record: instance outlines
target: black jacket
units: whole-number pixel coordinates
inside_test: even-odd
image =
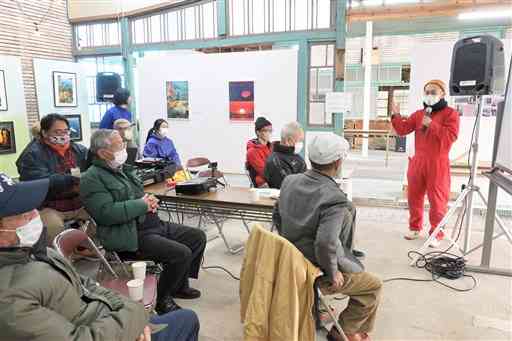
[[[267,160],[264,171],[264,175],[270,188],[275,188],[280,189],[284,179],[287,175],[294,174],[304,173],[307,169],[305,161],[299,154],[295,154],[295,149],[296,148],[282,145],[278,142],[275,142],[273,148],[273,152]]]

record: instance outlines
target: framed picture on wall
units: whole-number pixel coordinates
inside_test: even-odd
[[[61,72],[55,71],[53,73],[54,104],[55,107],[77,107],[77,86],[76,73]]]
[[[70,135],[71,141],[82,141],[83,136],[82,133],[82,128],[81,115],[79,114],[70,114],[65,116],[68,120],[70,127]]]
[[[6,90],[5,76],[5,72],[4,70],[0,70],[0,111],[7,111],[8,109],[7,97]]]
[[[189,119],[189,90],[188,81],[167,81],[166,84],[167,110],[167,117],[170,119]]]
[[[254,81],[229,81],[229,112],[231,121],[254,121]]]
[[[10,121],[11,122],[0,122],[0,154],[9,154],[16,153],[15,135],[14,126],[14,122]]]

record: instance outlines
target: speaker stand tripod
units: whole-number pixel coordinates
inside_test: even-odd
[[[483,246],[482,244],[470,249],[471,233],[473,217],[473,196],[476,192],[481,199],[486,207],[488,206],[487,202],[479,187],[475,183],[478,167],[479,138],[481,118],[481,96],[474,96],[473,101],[477,102],[475,129],[472,144],[469,151],[472,152],[472,161],[470,167],[470,176],[468,184],[459,195],[454,203],[423,245],[420,247],[410,263],[411,266],[415,265],[417,260],[426,250],[439,233],[445,231],[447,223],[456,212],[459,207],[461,209],[451,236],[444,235],[444,239],[448,241],[451,247],[455,247],[465,256],[475,251]],[[465,217],[465,228],[464,249],[457,244],[458,240],[455,240],[457,231],[456,227],[459,225]],[[512,233],[508,230],[506,226],[497,214],[494,218],[503,232],[492,238],[495,239],[505,234],[512,245]]]

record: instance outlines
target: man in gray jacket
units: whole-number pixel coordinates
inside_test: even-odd
[[[4,174],[0,172],[0,340],[5,341],[24,340],[47,341],[64,340],[87,341],[151,341],[160,341],[181,340],[196,341],[200,324],[192,311],[182,310],[151,318],[151,322],[170,326],[152,335],[148,315],[145,311],[143,305],[102,287],[92,280],[80,276],[66,259],[59,256],[55,251],[46,248],[46,230],[36,209],[43,202],[48,190],[48,179],[16,183]]]
[[[353,243],[355,220],[355,208],[333,178],[340,174],[343,161],[347,155],[349,146],[346,140],[335,134],[327,134],[314,137],[308,147],[312,169],[303,174],[290,175],[286,177],[282,184],[279,201],[274,210],[274,222],[280,234],[291,242],[314,264],[320,267],[325,274],[320,285],[325,293],[341,293],[350,296],[349,306],[339,315],[340,324],[350,341],[370,340],[368,333],[373,329],[382,283],[376,276],[364,271],[364,266],[353,254]],[[343,340],[334,327],[328,335],[328,340]]]

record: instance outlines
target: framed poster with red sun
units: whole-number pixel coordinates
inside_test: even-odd
[[[229,102],[230,120],[235,121],[254,121],[254,81],[234,81],[229,83]]]

